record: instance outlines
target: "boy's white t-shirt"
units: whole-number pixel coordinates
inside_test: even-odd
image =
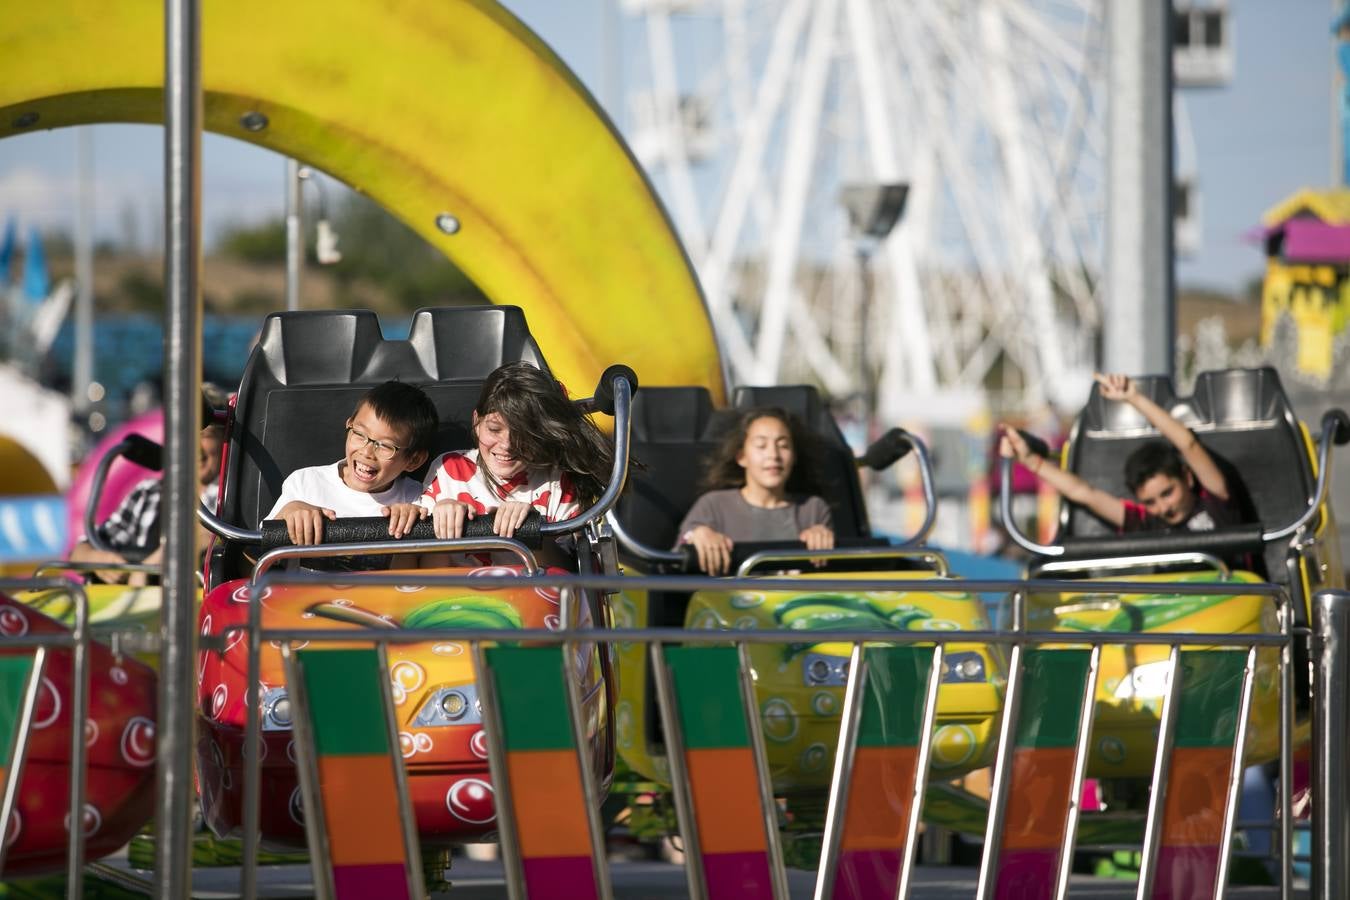
[[[368,493],[355,490],[343,483],[340,468],[346,462],[340,459],[337,463],[303,468],[292,472],[284,481],[280,495],[265,519],[276,519],[282,507],[288,503],[297,500],[325,509],[332,509],[338,517],[366,517],[381,516],[381,508],[397,503],[411,503],[416,501],[422,493],[422,487],[418,482],[406,476],[399,476],[386,490],[376,493]]]

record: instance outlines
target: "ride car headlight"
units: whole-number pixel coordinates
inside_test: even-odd
[[[263,719],[262,726],[264,731],[278,731],[289,730],[292,725],[292,717],[291,704],[285,688],[275,687],[265,689],[262,698]]]
[[[1141,665],[1134,668],[1122,679],[1113,692],[1116,699],[1123,700],[1137,699],[1142,700],[1163,698],[1166,694],[1170,683],[1171,665],[1170,660],[1162,660]]]
[[[986,670],[983,656],[979,652],[968,651],[951,653],[944,656],[942,674],[942,683],[973,683],[986,681]]]
[[[848,657],[829,655],[817,653],[807,653],[803,659],[803,669],[804,683],[808,686],[844,686],[847,681],[849,662]]]
[[[425,727],[477,724],[481,723],[481,706],[475,685],[469,684],[452,687],[442,687],[431,692],[420,708],[414,720],[414,726]]]
[[[440,705],[442,712],[453,721],[461,718],[468,707],[467,700],[462,692],[456,691],[450,691],[442,694]]]

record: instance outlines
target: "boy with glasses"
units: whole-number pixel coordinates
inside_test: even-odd
[[[388,516],[391,537],[404,537],[424,513],[415,503],[422,491],[421,483],[405,476],[425,463],[440,419],[432,402],[419,387],[392,380],[370,389],[362,398],[346,424],[345,456],[335,463],[298,469],[285,479],[279,497],[266,518],[285,520],[289,537],[294,545],[322,543],[324,521],[344,517]]]

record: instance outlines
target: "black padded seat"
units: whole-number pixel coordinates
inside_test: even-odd
[[[871,533],[854,454],[816,388],[810,385],[784,385],[767,387],[747,386],[738,387],[733,394],[733,406],[738,410],[769,406],[780,407],[799,417],[809,431],[816,436],[820,452],[821,470],[818,474],[822,495],[831,506],[836,535],[843,538],[868,537]]]
[[[822,493],[831,505],[837,535],[847,538],[870,536],[853,454],[813,386],[739,387],[734,393],[732,407],[714,411],[708,390],[700,387],[643,387],[634,399],[631,453],[646,468],[630,471],[627,489],[616,506],[615,514],[625,531],[641,544],[664,551],[676,543],[680,523],[700,494],[707,459],[746,409],[774,405],[797,415],[817,437],[822,451]]]
[[[284,312],[271,314],[265,319],[258,343],[246,364],[238,395],[220,514],[225,521],[244,528],[254,529],[275,501],[284,478],[294,469],[339,460],[344,450],[344,424],[362,395],[372,386],[394,378],[423,387],[435,404],[442,420],[433,449],[440,451],[470,447],[469,420],[484,378],[501,363],[523,360],[548,370],[519,308],[506,306],[419,309],[414,315],[407,340],[385,340],[375,314],[369,310]]]
[[[679,525],[699,495],[705,462],[717,444],[703,437],[714,415],[710,393],[703,387],[643,387],[633,399],[630,451],[632,458],[642,464],[642,468],[630,468],[626,489],[616,505],[615,514],[627,533],[641,544],[660,550],[670,549],[677,540]]]
[[[1268,529],[1285,525],[1299,516],[1313,495],[1315,483],[1302,428],[1273,368],[1210,371],[1198,375],[1192,396],[1177,398],[1167,377],[1153,376],[1137,379],[1141,389],[1192,429],[1223,470],[1246,521],[1261,523]],[[1071,431],[1068,468],[1092,484],[1117,495],[1129,496],[1124,483],[1124,461],[1137,447],[1160,436],[1131,406],[1103,399],[1095,384],[1086,407]],[[1061,535],[1073,538],[1114,534],[1112,527],[1080,507],[1064,503],[1061,508]],[[1275,580],[1284,581],[1286,546],[1271,546],[1265,552],[1266,569]]]

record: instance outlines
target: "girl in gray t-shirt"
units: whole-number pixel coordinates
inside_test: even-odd
[[[781,409],[765,408],[748,411],[724,440],[712,460],[705,483],[711,489],[697,500],[681,525],[679,544],[690,544],[696,549],[700,569],[713,576],[729,572],[732,546],[738,541],[800,540],[811,550],[826,550],[835,546],[829,505],[810,491],[806,465],[794,472],[799,452],[791,415]]]

